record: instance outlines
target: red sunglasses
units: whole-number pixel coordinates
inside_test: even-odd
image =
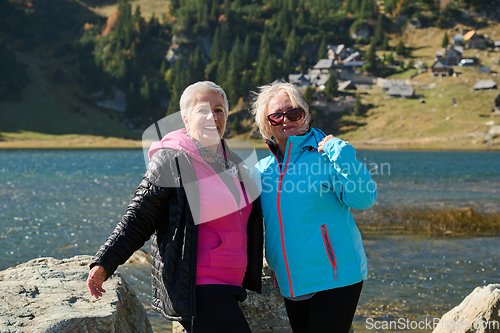
[[[294,108],[287,111],[283,113],[279,112],[268,115],[268,119],[272,126],[276,126],[281,125],[284,121],[285,116],[287,117],[286,118],[293,122],[297,121],[301,119],[303,115],[303,109],[299,107],[300,108]]]

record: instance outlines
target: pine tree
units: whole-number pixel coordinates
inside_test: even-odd
[[[273,82],[277,77],[277,61],[276,56],[272,55],[267,59],[267,60],[265,68],[265,72],[263,78],[263,83],[265,84],[269,84]]]
[[[242,53],[242,63],[243,63],[242,67],[245,68],[250,68],[252,59],[251,52],[251,39],[249,34],[247,34],[244,45]]]
[[[226,85],[228,68],[227,63],[228,65],[228,56],[227,52],[224,52],[219,62],[217,67],[216,82],[222,89],[226,91]]]
[[[122,43],[122,44],[125,49],[129,49],[132,42],[134,38],[135,24],[131,12],[131,6],[129,0],[121,0],[118,6],[119,13],[120,13],[116,22],[115,29],[113,35],[118,37],[118,41]]]
[[[382,47],[381,47],[383,51],[387,51],[389,49],[388,38],[387,34],[384,33],[383,41],[382,43]]]
[[[445,32],[442,42],[441,46],[444,48],[446,48],[447,47],[449,43],[449,39],[447,33],[448,32]]]
[[[261,41],[260,46],[259,53],[257,61],[256,78],[258,82],[255,83],[259,84],[262,83],[265,72],[266,65],[271,55],[271,48],[268,40],[267,33],[263,33],[261,37]]]
[[[276,29],[282,39],[286,38],[289,34],[289,29],[290,29],[289,25],[289,21],[291,16],[288,12],[285,7],[283,7],[278,14],[276,19],[277,21],[277,25]]]
[[[406,53],[406,48],[402,40],[400,40],[395,49],[395,51],[397,55],[405,55]]]
[[[188,63],[189,76],[188,83],[192,83],[206,79],[205,78],[205,66],[204,57],[200,47],[198,45],[194,52],[190,56]]]
[[[307,87],[304,93],[304,97],[309,106],[310,104],[311,106],[313,99],[313,97],[315,90],[312,86],[307,86]]]
[[[221,40],[220,33],[220,29],[221,28],[217,27],[214,34],[210,53],[210,57],[212,62],[218,62],[220,59],[222,55],[222,48],[223,46]]]
[[[148,79],[144,76],[142,78],[142,82],[140,91],[140,95],[143,105],[145,109],[149,109],[151,102],[151,93]]]
[[[317,61],[321,60],[319,59],[324,59],[327,55],[327,45],[325,37],[323,35],[323,37],[320,44],[318,52],[318,57]]]
[[[327,97],[332,99],[337,96],[338,96],[338,85],[333,69],[330,73],[329,79],[327,82],[325,89],[325,93]]]
[[[377,65],[376,60],[375,48],[375,44],[373,41],[370,45],[370,46],[365,58],[366,60],[365,66],[364,64],[363,69],[369,72],[374,72],[376,69]]]
[[[298,49],[299,49],[298,41],[295,29],[293,29],[292,32],[288,38],[285,50],[284,57],[284,66],[287,71],[290,67],[291,67],[293,63],[297,58]]]
[[[391,65],[394,64],[394,60],[393,53],[392,51],[387,55],[386,60],[385,58],[386,63],[391,64]]]
[[[355,98],[355,115],[357,116],[361,116],[363,113],[363,106],[361,101],[360,94],[358,93],[356,93]]]
[[[376,46],[381,45],[383,42],[384,37],[383,24],[383,15],[381,14],[378,15],[377,23],[374,35],[374,40],[376,44]]]
[[[232,50],[229,56],[229,68],[227,74],[227,78],[226,85],[227,89],[226,92],[230,101],[230,104],[235,105],[242,93],[240,89],[242,65],[240,57],[241,57],[241,49],[239,39],[238,37],[235,42]]]
[[[360,4],[359,0],[351,0],[350,4],[349,13],[353,14],[357,14],[359,12]]]
[[[142,22],[141,12],[140,5],[137,5],[133,16],[133,22],[137,30],[139,30]]]

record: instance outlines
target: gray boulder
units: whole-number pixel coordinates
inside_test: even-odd
[[[433,331],[433,333],[474,333],[500,333],[500,284],[491,284],[484,287],[478,287],[470,294],[457,306],[444,315]]]
[[[0,332],[4,333],[23,332],[44,333],[53,332],[62,333],[71,332],[92,333],[153,332],[145,310],[134,291],[117,272],[104,283],[103,287],[106,291],[103,297],[97,300],[91,296],[87,289],[86,284],[91,256],[76,256],[68,259],[58,260],[51,258],[39,258],[0,272]]]
[[[274,286],[274,278],[273,273],[264,258],[262,286],[262,294],[254,292],[248,291],[248,298],[241,305],[242,310],[248,321],[252,332],[257,333],[266,333],[270,332],[277,333],[287,333],[291,332],[291,328],[289,322],[284,303],[283,297],[280,293],[279,288]]]

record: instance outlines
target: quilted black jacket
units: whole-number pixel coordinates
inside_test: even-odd
[[[153,156],[129,206],[125,214],[105,243],[101,247],[92,260],[90,266],[98,264],[104,267],[108,277],[151,237],[152,290],[152,307],[170,320],[192,320],[196,314],[195,294],[198,228],[193,221],[193,213],[200,207],[190,207],[188,201],[185,187],[196,183],[195,172],[189,156],[179,150],[169,149],[162,149]],[[261,293],[261,277],[263,258],[263,232],[262,215],[259,197],[253,203],[253,208],[247,225],[248,243],[248,264],[242,287]],[[259,195],[246,168],[239,167],[239,176],[250,196],[254,199]],[[242,159],[226,148],[228,159],[240,165]],[[196,191],[198,186],[191,186],[190,189]]]

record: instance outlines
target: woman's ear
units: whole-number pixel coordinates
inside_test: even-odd
[[[189,123],[186,115],[183,115],[182,118],[183,121],[186,129],[187,131],[191,130],[189,128]]]

